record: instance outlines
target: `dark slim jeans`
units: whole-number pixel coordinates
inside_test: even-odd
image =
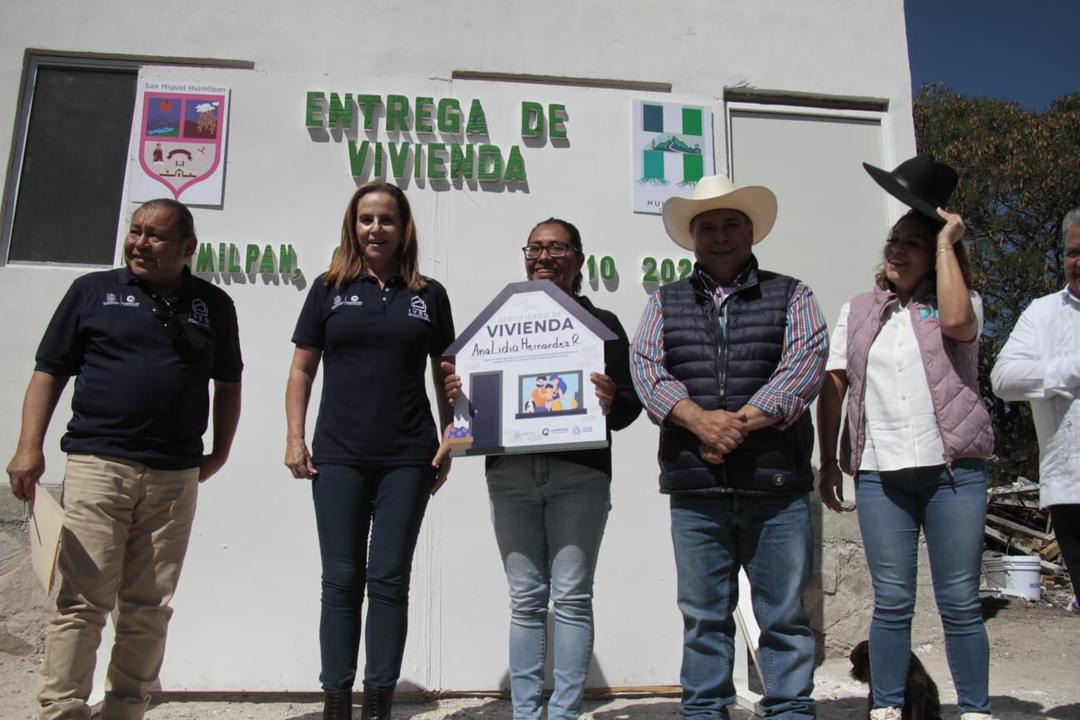
[[[320,637],[322,671],[319,678],[324,689],[352,689],[355,680],[362,624],[361,612],[366,584],[368,600],[364,684],[379,688],[394,688],[399,676],[407,631],[408,599],[412,558],[434,478],[432,467],[348,466],[318,463],[318,474],[312,483],[322,566]]]

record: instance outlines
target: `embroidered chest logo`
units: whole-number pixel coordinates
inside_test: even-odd
[[[408,312],[408,317],[419,319],[431,323],[428,313],[426,302],[421,298],[415,295],[410,301],[410,306]]]
[[[939,312],[937,308],[933,307],[921,307],[919,310],[919,318],[920,322],[930,321],[939,321]]]
[[[192,300],[190,312],[188,319],[189,323],[202,326],[206,328],[210,327],[208,307],[205,301],[199,297]]]
[[[105,298],[102,304],[104,306],[140,307],[140,304],[133,294],[121,295],[111,292],[105,293]]]
[[[342,306],[359,306],[363,305],[363,302],[358,295],[345,295],[339,294],[334,296],[332,304],[332,308],[335,309]]]

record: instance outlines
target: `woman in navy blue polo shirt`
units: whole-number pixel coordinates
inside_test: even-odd
[[[547,646],[554,647],[554,688],[548,704],[548,720],[573,720],[579,716],[592,651],[593,641],[592,589],[596,563],[610,505],[611,457],[611,431],[627,427],[639,416],[642,407],[631,382],[628,337],[615,314],[598,308],[580,294],[584,257],[580,233],[573,224],[553,217],[534,226],[523,249],[528,280],[550,279],[618,337],[605,345],[605,374],[593,373],[590,378],[607,420],[609,447],[544,453],[487,456],[486,472],[494,529],[509,587],[511,611],[509,653],[509,670],[514,720],[539,718],[543,707],[544,665]],[[445,362],[447,397],[457,398],[462,381]],[[555,392],[542,406],[547,409],[562,401],[556,396],[560,378],[544,378]],[[553,642],[547,643],[547,619],[550,603],[554,609]]]
[[[455,337],[450,306],[444,287],[418,272],[418,243],[413,214],[401,188],[373,180],[360,186],[350,198],[343,222],[340,246],[328,270],[313,283],[291,339],[296,346],[286,389],[287,441],[285,463],[296,478],[311,478],[322,562],[322,605],[320,627],[324,719],[351,718],[351,690],[356,676],[365,585],[368,598],[363,706],[364,719],[388,720],[404,651],[411,561],[428,499],[446,479],[450,460],[435,461],[440,444],[425,388],[425,368],[429,357],[437,388],[444,382],[437,359]],[[311,453],[305,443],[305,415],[320,359],[324,369],[324,382]],[[439,411],[443,428],[450,422],[449,407],[440,394]]]

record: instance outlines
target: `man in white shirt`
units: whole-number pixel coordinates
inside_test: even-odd
[[[993,391],[1005,401],[1030,401],[1040,448],[1040,507],[1049,508],[1053,525],[1074,589],[1073,610],[1078,609],[1076,595],[1080,590],[1080,207],[1066,214],[1063,223],[1065,289],[1034,300],[1024,311],[999,355],[991,376]]]

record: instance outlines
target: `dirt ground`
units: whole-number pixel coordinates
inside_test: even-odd
[[[1058,603],[997,602],[986,624],[991,643],[991,692],[994,717],[1000,720],[1026,720],[1036,718],[1080,720],[1080,614],[1067,613]],[[32,577],[25,542],[9,527],[0,530],[0,719],[21,720],[34,717],[34,691],[50,604]],[[308,697],[216,698],[212,700],[164,697],[153,705],[146,717],[150,720],[319,720],[321,707],[314,694]],[[821,720],[864,720],[866,688],[848,677],[849,662],[842,657],[828,659],[817,669],[815,695]],[[475,697],[438,699],[402,698],[396,703],[393,716],[399,720],[511,720],[510,704],[506,699]],[[668,695],[588,699],[584,717],[599,720],[655,720],[678,717],[677,687]],[[946,718],[959,718],[941,639],[914,648],[941,689]],[[742,709],[732,709],[733,720],[745,720],[753,716]]]

